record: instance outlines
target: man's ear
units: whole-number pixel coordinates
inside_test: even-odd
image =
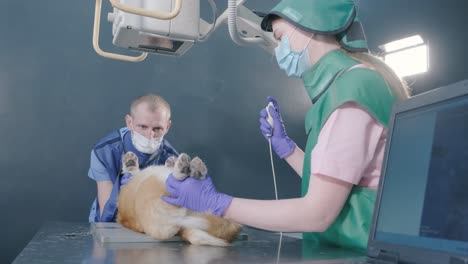
[[[169,119],[167,123],[166,134],[168,132],[171,126],[172,123],[173,122]]]
[[[132,119],[130,115],[128,113],[125,117],[125,120],[127,128],[131,130],[132,124]]]

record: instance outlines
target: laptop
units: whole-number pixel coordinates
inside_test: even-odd
[[[367,258],[362,263],[464,264],[468,264],[468,80],[466,80],[421,94],[396,104],[393,108],[388,133],[388,138],[380,183],[367,250]]]

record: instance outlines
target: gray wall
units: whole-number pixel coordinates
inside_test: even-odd
[[[445,85],[468,78],[468,69],[466,61],[468,57],[466,46],[468,39],[465,28],[468,24],[468,0],[448,0],[444,1],[432,0],[404,0],[382,1],[358,0],[361,15],[369,41],[373,49],[377,50],[377,46],[387,42],[416,34],[420,34],[429,44],[429,53],[430,67],[427,73],[409,78],[407,82],[412,85],[414,94]]]
[[[95,193],[95,183],[87,177],[90,150],[97,140],[113,129],[123,126],[129,103],[135,97],[149,92],[162,94],[173,106],[173,124],[168,138],[179,151],[201,156],[206,162],[217,186],[222,191],[240,197],[270,199],[274,197],[267,145],[258,129],[258,113],[265,104],[266,95],[278,97],[289,134],[302,147],[305,142],[303,119],[310,104],[300,80],[289,79],[277,68],[274,57],[255,47],[238,47],[230,40],[225,26],[216,31],[207,42],[194,46],[183,58],[151,57],[139,65],[100,58],[93,50],[91,44],[94,1],[27,1],[1,0],[0,5],[0,121],[0,167],[3,171],[0,193],[2,239],[0,243],[0,263],[10,262],[28,242],[44,221],[52,220],[75,221],[87,221],[88,210]],[[430,41],[432,66],[430,73],[412,79],[414,90],[419,92],[468,78],[467,53],[463,47],[468,40],[465,34],[467,3],[461,0],[439,1],[377,1],[361,0],[359,6],[372,48],[393,39],[420,31]],[[280,199],[299,196],[300,181],[291,169],[277,159],[276,163]],[[110,27],[105,21],[101,29],[101,44],[104,49],[112,49]],[[277,1],[247,1],[247,6],[260,11],[268,11]],[[218,2],[220,10],[227,6],[224,0]]]

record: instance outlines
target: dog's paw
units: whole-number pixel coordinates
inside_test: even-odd
[[[125,154],[122,159],[122,170],[124,173],[127,172],[134,172],[139,170],[138,158],[137,155],[130,151],[126,153]]]
[[[179,180],[183,180],[189,176],[190,174],[190,164],[191,160],[189,156],[185,153],[181,153],[175,162],[173,174],[176,179]]]
[[[205,179],[207,172],[207,168],[204,162],[198,157],[195,157],[191,160],[190,165],[190,176],[197,179],[201,179],[199,180]]]
[[[168,158],[165,163],[165,166],[169,168],[174,168],[175,164],[177,160],[177,157],[176,156],[172,156]]]

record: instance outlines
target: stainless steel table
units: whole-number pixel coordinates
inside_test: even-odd
[[[45,223],[33,238],[17,257],[13,263],[123,263],[128,264],[147,263],[247,263],[354,263],[362,258],[361,254],[355,252],[333,248],[310,248],[305,240],[284,236],[282,238],[280,247],[279,234],[248,228],[244,228],[243,232],[248,234],[248,239],[243,241],[236,241],[229,247],[194,246],[183,242],[143,243],[101,243],[95,240],[90,231],[90,223],[52,222]],[[342,261],[350,256],[354,259]]]

